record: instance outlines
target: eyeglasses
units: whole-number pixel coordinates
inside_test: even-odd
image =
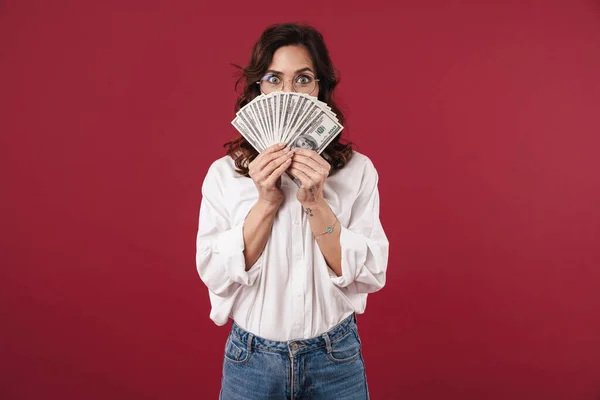
[[[292,89],[296,92],[307,94],[311,94],[316,88],[319,80],[309,74],[301,74],[295,76],[292,81]],[[285,81],[277,75],[273,74],[266,74],[260,81],[256,82],[260,87],[261,93],[267,94],[278,91],[282,91],[284,88]]]

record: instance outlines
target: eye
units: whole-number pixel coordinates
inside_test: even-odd
[[[281,80],[278,76],[274,75],[268,75],[262,80],[266,80],[268,83],[272,84],[277,85],[281,83]]]
[[[313,81],[313,78],[311,76],[307,75],[300,75],[296,77],[296,83],[304,85],[309,84]]]

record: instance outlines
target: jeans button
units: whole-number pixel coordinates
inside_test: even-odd
[[[298,349],[298,345],[297,343],[293,343],[292,346],[292,350],[294,350],[294,351]]]

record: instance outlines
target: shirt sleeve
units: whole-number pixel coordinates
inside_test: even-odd
[[[379,217],[378,173],[372,163],[368,161],[365,166],[357,196],[352,206],[350,220],[347,227],[341,226],[340,242],[342,255],[341,259],[342,267],[342,275],[338,277],[330,268],[329,274],[333,283],[340,288],[346,288],[354,293],[370,293],[380,290],[385,284],[389,250],[389,243],[382,226]]]
[[[227,322],[233,303],[239,292],[243,287],[253,285],[260,273],[262,257],[247,271],[244,255],[243,222],[233,226],[230,222],[226,208],[222,190],[223,186],[215,169],[211,165],[202,186],[202,199],[199,214],[199,221],[196,245],[196,265],[200,278],[208,288],[212,307],[211,318],[218,325],[222,325]]]

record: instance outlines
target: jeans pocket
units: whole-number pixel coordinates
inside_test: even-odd
[[[344,336],[338,340],[331,343],[331,351],[327,355],[330,360],[337,363],[343,363],[355,360],[361,354],[361,344],[355,329],[353,329]]]
[[[250,356],[250,352],[248,350],[246,345],[242,343],[236,338],[230,334],[226,342],[224,356],[226,360],[235,363],[243,363],[247,362]]]

